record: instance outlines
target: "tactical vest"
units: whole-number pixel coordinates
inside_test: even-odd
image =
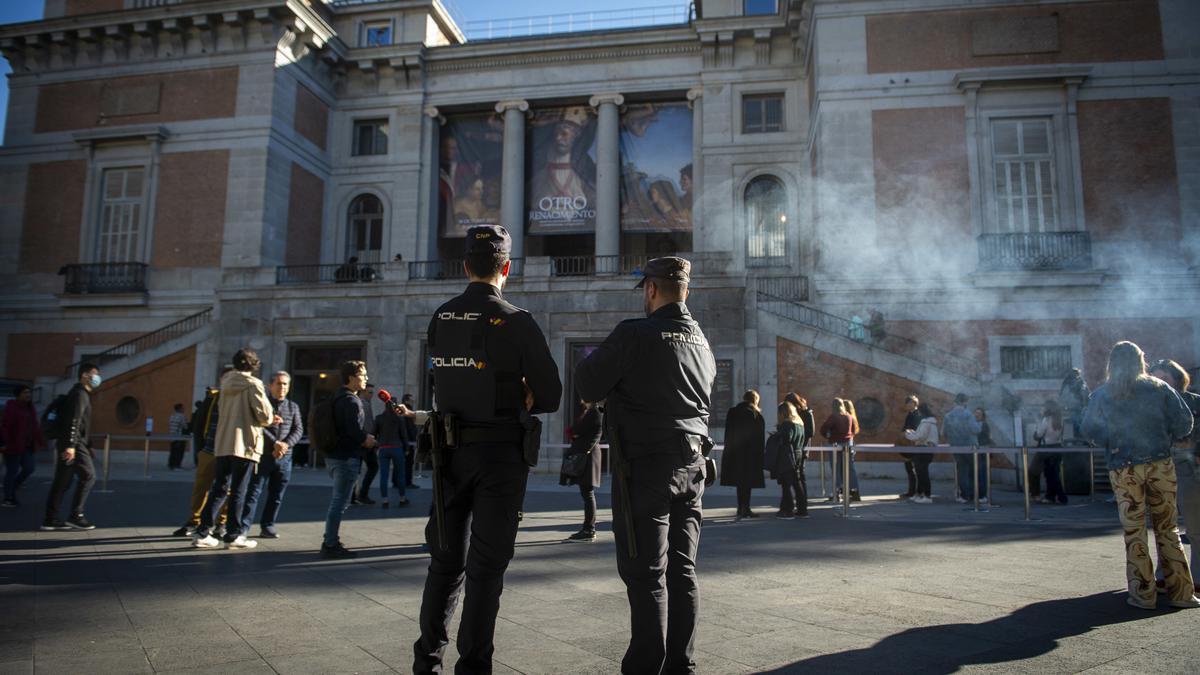
[[[524,399],[520,373],[502,371],[490,361],[487,348],[488,336],[495,316],[487,312],[443,311],[438,314],[428,337],[428,345],[434,373],[435,395],[439,412],[459,415],[464,423],[488,424],[508,420],[516,424]]]

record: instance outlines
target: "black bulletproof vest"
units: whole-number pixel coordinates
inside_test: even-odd
[[[463,422],[477,424],[516,423],[524,397],[519,374],[501,369],[491,358],[488,347],[488,332],[495,315],[488,311],[443,310],[436,315],[429,336],[429,350],[434,371],[435,395],[439,412],[459,415]]]

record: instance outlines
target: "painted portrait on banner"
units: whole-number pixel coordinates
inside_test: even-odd
[[[629,104],[622,113],[620,137],[621,175],[621,228],[628,232],[677,232],[690,231],[692,227],[693,189],[692,172],[693,150],[693,114],[686,103]]]
[[[527,194],[528,232],[532,234],[557,234],[593,232],[595,225],[596,163],[596,118],[593,110],[586,106],[571,106],[559,109],[542,109],[537,111],[529,133]]]
[[[439,197],[441,236],[449,238],[465,237],[467,230],[474,225],[498,223],[500,218],[501,176],[503,137],[502,121],[495,115],[487,113],[451,116],[440,131]]]

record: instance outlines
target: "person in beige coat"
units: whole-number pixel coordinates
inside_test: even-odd
[[[193,546],[197,548],[218,548],[222,543],[210,531],[228,497],[230,514],[224,537],[224,547],[230,549],[255,548],[257,541],[247,539],[245,535],[248,525],[232,514],[241,514],[250,480],[263,452],[263,428],[280,422],[266,394],[262,381],[252,375],[261,365],[254,350],[242,349],[233,357],[234,370],[222,377],[214,450],[216,461],[216,474],[200,524],[193,537]]]

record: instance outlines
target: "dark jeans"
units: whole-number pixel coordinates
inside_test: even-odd
[[[255,469],[256,463],[248,459],[228,455],[216,457],[216,471],[214,480],[210,490],[197,532],[202,537],[208,535],[228,498],[228,515],[224,540],[231,543],[239,536],[245,534],[245,527],[239,516],[242,512],[248,489]]]
[[[182,467],[184,454],[186,450],[186,441],[172,441],[170,445],[168,464],[168,468],[173,469],[177,469]]]
[[[466,595],[456,641],[460,656],[455,672],[488,673],[492,671],[496,617],[503,588],[503,576],[512,557],[529,471],[518,446],[477,444],[452,450],[443,482],[446,550],[439,548],[436,525],[432,516],[424,532],[430,552],[430,563],[424,588],[419,620],[421,636],[414,646],[414,673],[440,672],[450,624],[464,586]]]
[[[359,484],[358,496],[362,499],[369,497],[370,488],[371,484],[375,479],[379,471],[380,465],[378,454],[374,450],[366,451],[363,461],[366,468],[366,472]]]
[[[340,527],[343,516],[355,487],[355,482],[360,470],[361,460],[357,457],[345,459],[332,458],[326,457],[326,467],[333,481],[333,486],[330,505],[326,515],[323,543],[325,547],[333,547],[340,544]]]
[[[924,453],[922,454],[914,454],[912,461],[913,466],[916,477],[916,489],[915,494],[927,497],[931,497],[931,492],[930,465],[933,459],[933,454]]]
[[[271,453],[264,454],[251,480],[245,498],[245,506],[242,513],[242,532],[248,532],[253,523],[259,499],[265,486],[267,491],[264,509],[260,522],[260,527],[263,532],[274,533],[276,520],[286,488],[290,481],[293,464],[293,455],[289,452],[277,461]]]
[[[36,463],[34,451],[29,450],[19,453],[4,453],[5,472],[4,487],[4,500],[15,500],[17,490],[34,471]]]
[[[413,486],[414,467],[414,463],[416,451],[415,447],[411,444],[406,448],[405,469],[406,473],[405,474],[408,486]]]
[[[628,482],[618,474],[614,476],[613,527],[616,544],[618,572],[626,586],[631,615],[631,639],[622,661],[622,673],[693,673],[696,667],[693,655],[699,608],[699,592],[695,568],[702,518],[702,500],[704,489],[704,458],[698,453],[691,457],[671,453],[645,456],[632,460]],[[638,557],[630,558],[627,517],[631,519]],[[617,495],[628,489],[630,513],[626,515],[624,500]]]
[[[584,507],[584,520],[582,529],[595,531],[597,503],[594,488],[590,485],[580,484],[579,487]]]
[[[974,499],[976,488],[979,492],[979,498],[984,499],[988,497],[988,492],[986,475],[987,467],[987,454],[979,453],[978,458],[978,466],[976,478],[976,487],[972,487],[971,473],[975,465],[974,454],[955,454],[954,459],[957,469],[958,490],[962,498],[970,501]]]
[[[780,480],[782,492],[780,511],[786,513],[794,513],[798,515],[807,515],[807,488],[803,461],[795,471],[786,473]]]
[[[78,482],[72,502],[70,513],[71,517],[83,515],[87,498],[95,482],[94,460],[90,448],[81,448],[76,451],[72,464],[68,464],[62,459],[61,450],[57,452],[54,478],[50,489],[45,516],[46,521],[58,520],[59,506],[73,478],[78,477]]]
[[[1060,503],[1067,503],[1068,499],[1062,481],[1062,454],[1051,452],[1039,452],[1039,457],[1041,461],[1046,482],[1045,498]]]
[[[907,479],[907,486],[906,495],[911,496],[917,494],[917,476],[914,461],[914,455],[905,453],[900,454],[904,459],[904,468]]]
[[[750,511],[751,494],[752,488],[741,485],[736,486],[737,511],[737,515],[742,515]]]
[[[388,483],[390,479],[400,499],[406,497],[407,476],[404,471],[405,464],[404,457],[404,449],[399,446],[382,446],[379,450],[379,461],[381,468],[379,475],[380,498],[386,502],[389,498]]]

